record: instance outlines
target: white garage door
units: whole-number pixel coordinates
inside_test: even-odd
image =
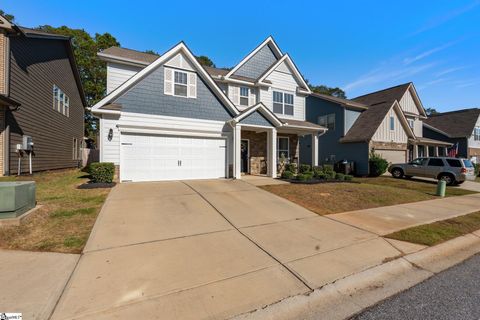
[[[226,176],[226,140],[205,138],[171,136],[132,134],[123,133],[121,136],[121,150],[120,179],[123,181],[154,181],[169,180],[223,178]]]
[[[407,158],[406,157],[407,153],[406,151],[398,150],[375,150],[375,152],[379,154],[390,163],[405,163]]]

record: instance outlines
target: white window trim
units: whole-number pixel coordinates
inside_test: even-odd
[[[188,93],[189,88],[188,84],[189,80],[189,73],[185,71],[181,70],[173,69],[173,90],[172,95],[176,97],[179,97],[188,98],[189,94]],[[185,74],[186,78],[186,83],[177,83],[175,80],[175,75],[176,73],[180,73]],[[186,95],[176,95],[175,92],[175,86],[178,85],[183,86],[185,87]]]
[[[389,118],[389,129],[390,131],[394,131],[395,129],[395,118],[392,114]]]
[[[194,72],[188,70],[176,68],[168,66],[164,66],[164,94],[176,97],[189,99],[193,99],[197,98],[197,92],[198,87],[197,83],[198,73]],[[187,84],[180,83],[175,82],[175,72],[184,73],[187,77]],[[186,87],[186,92],[187,92],[186,96],[182,95],[175,95],[175,85],[181,85]],[[168,80],[166,75],[167,73],[171,73],[171,80]],[[167,85],[171,89],[171,93],[167,89]],[[192,90],[192,86],[194,94],[191,94]],[[194,77],[192,80],[192,76]]]
[[[283,90],[274,88],[272,88],[272,112],[274,112],[274,114],[280,114],[284,116],[293,117],[295,116],[295,93],[288,91]],[[281,104],[279,103],[274,101],[273,95],[274,97],[274,92],[277,92],[282,94],[282,113],[277,113],[273,111],[273,104],[278,103],[276,104]],[[286,94],[291,95],[293,99],[292,104],[286,104],[285,101],[285,96]],[[286,114],[285,111],[285,105],[292,106],[293,113],[291,114]]]
[[[288,160],[289,158],[290,160],[290,146],[289,137],[287,136],[277,136],[277,159],[280,159],[280,151],[285,151],[284,149],[280,150],[279,147],[279,143],[280,139],[287,139],[287,153],[285,158]]]
[[[248,107],[249,106],[250,98],[250,88],[245,86],[240,86],[239,89],[239,105],[242,106]],[[241,103],[243,97],[247,99],[247,104],[245,105]],[[247,95],[242,95],[242,88],[247,90]]]
[[[67,117],[69,117],[70,103],[69,105],[70,100],[69,96],[57,85],[53,83],[53,88],[52,92],[53,100],[52,105],[53,103],[53,110],[54,110],[63,115]],[[60,98],[61,95],[63,95],[63,99],[61,101]],[[56,90],[56,95],[55,92],[55,88]]]
[[[480,141],[480,127],[475,127],[474,129],[474,133],[473,138],[474,136],[474,141]]]

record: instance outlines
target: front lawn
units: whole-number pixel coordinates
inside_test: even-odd
[[[354,183],[327,183],[307,185],[308,184],[293,184],[271,185],[260,187],[266,190],[300,205],[320,215],[323,215],[370,208],[435,199],[436,184],[423,181],[396,179],[389,177],[379,177],[375,178],[358,178],[354,179]],[[453,187],[447,187],[446,196],[454,196],[470,194],[474,192]]]
[[[470,214],[442,221],[435,222],[433,223],[410,228],[384,236],[388,238],[410,242],[430,246],[432,246],[451,239],[467,234],[480,229],[480,212],[476,212]]]
[[[0,248],[39,251],[49,251],[71,253],[80,253],[85,245],[100,209],[110,189],[94,189],[82,190],[75,188],[79,185],[88,181],[85,173],[78,170],[67,170],[43,172],[35,174],[31,177],[24,176],[20,177],[2,177],[0,181],[29,180],[36,180],[37,202],[41,207],[25,219],[21,226],[0,227]]]

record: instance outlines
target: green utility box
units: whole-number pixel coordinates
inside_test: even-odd
[[[16,218],[36,206],[36,197],[35,192],[36,186],[34,181],[26,181],[24,182],[0,182],[0,219],[11,218]]]

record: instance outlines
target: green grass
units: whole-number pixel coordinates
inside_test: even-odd
[[[415,243],[423,245],[432,246],[457,237],[467,234],[480,229],[480,212],[476,212],[470,214],[442,221],[435,222],[433,223],[410,228],[393,233],[386,236],[385,237],[393,239]]]
[[[0,248],[37,251],[49,251],[73,253],[80,253],[88,238],[98,213],[110,189],[77,189],[77,186],[88,181],[85,173],[79,170],[73,169],[38,173],[31,176],[11,177],[1,177],[0,181],[32,180],[36,181],[37,201],[42,207],[26,218],[23,225],[0,228]]]

